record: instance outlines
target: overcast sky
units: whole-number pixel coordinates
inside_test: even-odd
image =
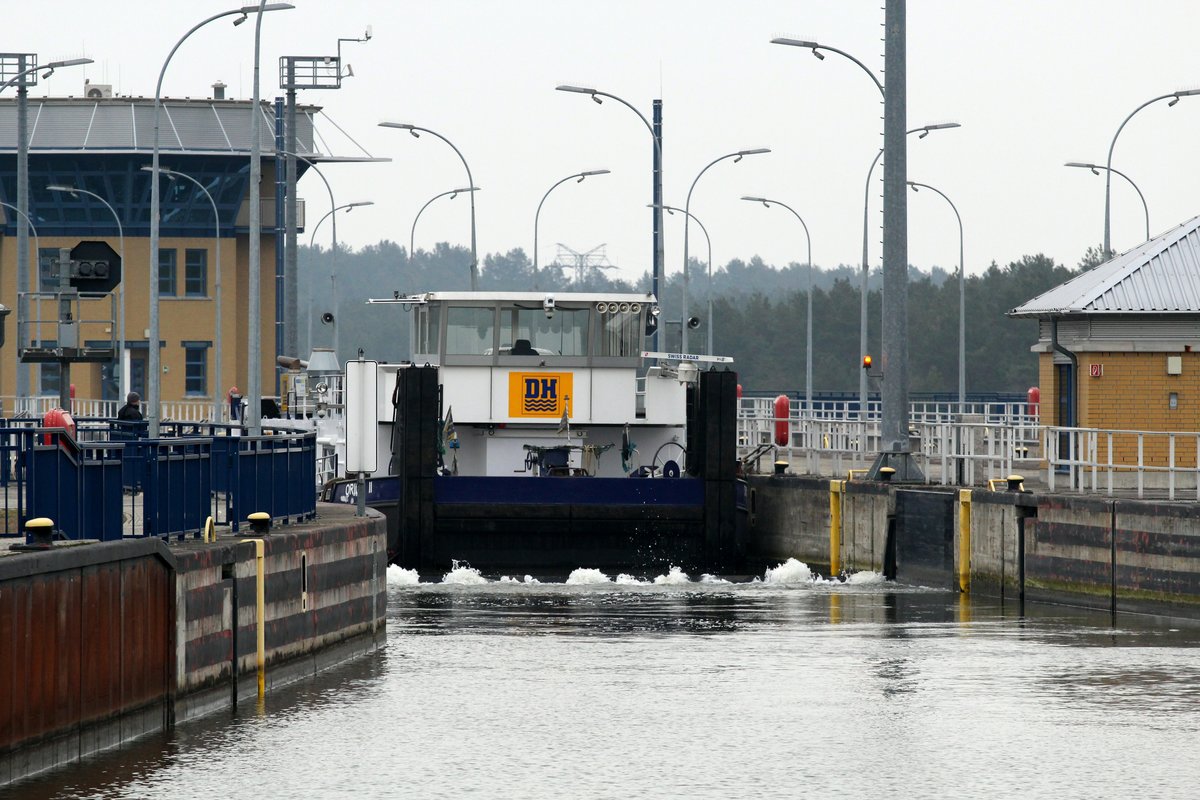
[[[883,78],[882,0],[435,0],[294,0],[295,10],[267,14],[263,26],[262,97],[277,96],[279,56],[333,54],[337,37],[358,37],[371,24],[374,39],[342,48],[355,73],[338,91],[304,91],[302,101],[318,104],[373,155],[393,158],[389,164],[327,166],[338,203],[372,199],[376,206],[339,216],[339,237],[356,248],[386,238],[407,246],[414,215],[431,196],[467,183],[454,151],[435,139],[377,127],[381,120],[408,121],[444,134],[464,153],[476,184],[479,254],[532,248],[534,213],[545,191],[560,178],[588,169],[610,169],[613,174],[562,184],[545,203],[539,229],[540,261],[551,262],[558,242],[584,252],[604,243],[609,259],[631,280],[647,270],[650,262],[651,138],[640,119],[616,102],[553,91],[560,82],[590,85],[625,99],[650,118],[653,98],[664,102],[665,201],[682,207],[693,179],[713,159],[735,150],[768,146],[775,152],[717,164],[696,184],[691,210],[712,235],[714,264],[757,255],[775,265],[806,260],[803,231],[788,212],[740,201],[742,194],[769,196],[791,205],[809,225],[814,263],[826,267],[860,262],[865,172],[883,140],[880,93],[858,66],[834,53],[819,61],[807,50],[769,44],[775,35],[817,40],[853,54]],[[1125,116],[1151,97],[1200,84],[1195,45],[1200,6],[1193,0],[1026,0],[910,0],[908,4],[908,126],[955,120],[964,127],[909,140],[909,179],[936,185],[956,203],[964,221],[968,274],[1039,251],[1071,267],[1103,234],[1104,178],[1061,166],[1068,160],[1104,162],[1111,139]],[[116,93],[150,96],[167,51],[194,23],[233,5],[205,0],[182,2],[58,0],[7,8],[3,49],[38,53],[41,60],[86,55],[97,63],[60,72],[32,93],[80,94],[84,78],[114,85]],[[1200,169],[1186,148],[1200,133],[1200,96],[1149,106],[1125,126],[1112,163],[1137,183],[1149,204],[1152,236],[1200,213],[1195,188]],[[224,19],[195,33],[174,57],[163,86],[167,96],[209,96],[216,78],[228,84],[230,97],[252,96],[253,23],[234,28]],[[909,260],[918,267],[956,267],[959,232],[944,200],[924,191],[909,198]],[[442,199],[425,211],[415,234],[420,249],[445,241],[469,246],[469,203]],[[1142,203],[1127,183],[1113,180],[1113,248],[1122,251],[1144,240]],[[682,224],[667,217],[666,271],[682,269]],[[329,209],[322,185],[314,175],[300,182],[312,221]],[[879,183],[872,187],[871,261],[879,264]],[[324,124],[336,154],[353,155],[356,148]],[[693,229],[692,254],[704,257],[702,238]]]

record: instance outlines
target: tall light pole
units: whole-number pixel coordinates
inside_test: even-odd
[[[161,68],[156,85],[153,108],[153,129],[149,259],[149,373],[147,384],[147,419],[150,438],[157,438],[160,430],[159,410],[161,372],[159,346],[159,262],[160,194],[157,176],[160,169],[160,118],[162,83],[171,60],[184,41],[200,28],[220,18],[238,15],[233,25],[240,25],[252,13],[258,14],[258,23],[263,12],[295,8],[290,3],[258,3],[214,14],[189,29],[170,50]],[[259,146],[258,135],[260,111],[258,105],[258,35],[256,29],[255,95],[251,113],[251,225],[257,225],[260,213],[258,180],[262,174],[258,159]],[[252,228],[250,237],[251,267],[250,284],[251,320],[257,325],[258,255],[258,237]],[[257,395],[251,390],[251,406],[249,410],[255,421],[261,417]],[[248,388],[252,390],[261,383],[261,376],[250,375]],[[250,355],[252,363],[256,365],[258,360],[258,347],[252,345]],[[257,331],[252,325],[249,336],[254,337]]]
[[[556,86],[556,90],[589,95],[596,104],[602,104],[602,98],[607,97],[620,103],[635,113],[643,122],[651,136],[654,147],[654,157],[652,171],[652,203],[653,219],[652,228],[654,252],[652,266],[652,293],[660,302],[659,284],[663,276],[664,263],[662,186],[663,158],[661,127],[661,101],[656,100],[654,104],[658,128],[651,124],[637,108],[625,100],[612,94],[589,87],[565,84]],[[658,332],[656,328],[651,336],[651,350],[658,350]]]
[[[338,247],[336,231],[336,211],[344,210],[348,213],[356,207],[375,205],[373,201],[357,201],[333,207],[323,215],[314,227],[310,241],[310,251],[314,245],[317,231],[326,218],[332,218],[333,237],[332,242],[332,253],[330,279],[331,283],[331,301],[334,312],[333,335],[333,349],[336,357],[339,346],[339,335],[338,316],[340,316],[337,283],[336,252]],[[315,285],[310,295],[310,305],[309,322],[311,331],[312,319],[312,301],[315,296]],[[310,334],[310,349],[311,347],[311,332]]]
[[[705,166],[697,175],[690,186],[685,203],[685,228],[683,262],[683,282],[681,318],[686,322],[689,317],[689,245],[690,201],[695,187],[701,176],[710,168],[721,161],[732,158],[735,163],[741,160],[744,156],[771,153],[770,148],[754,148],[756,149],[741,150],[718,157]],[[682,327],[681,342],[681,352],[688,353],[688,327],[685,323]]]
[[[213,421],[220,421],[223,405],[220,398],[223,371],[222,350],[222,273],[220,216],[214,198],[204,185],[191,175],[160,166],[159,173],[172,181],[182,178],[194,184],[209,201],[214,215],[215,241],[215,259],[216,265],[214,281],[215,306],[214,311],[214,363],[215,380],[211,387],[213,399]],[[153,168],[149,166],[142,166],[141,171],[153,172]]]
[[[1063,166],[1078,168],[1086,168],[1091,170],[1092,174],[1099,175],[1101,170],[1105,170],[1116,174],[1125,179],[1134,189],[1143,204],[1145,220],[1145,233],[1146,241],[1150,240],[1150,225],[1148,207],[1146,200],[1142,192],[1129,176],[1115,168],[1096,164],[1080,162],[1066,162]]]
[[[410,232],[410,238],[409,259],[412,260],[414,256],[415,238],[415,231],[417,223],[423,213],[433,202],[442,197],[449,196],[452,200],[460,193],[473,193],[480,190],[478,187],[470,186],[447,191],[438,194],[428,200],[417,213],[413,221]]]
[[[25,220],[29,219],[28,184],[28,154],[29,140],[27,118],[27,99],[29,82],[26,78],[43,69],[47,70],[42,76],[43,80],[49,78],[57,68],[90,64],[93,59],[83,58],[53,61],[41,66],[35,65],[37,54],[23,53],[0,53],[0,79],[4,79],[0,92],[14,84],[18,84],[17,109],[17,209],[23,216],[17,222],[17,285],[18,297],[17,312],[18,326],[27,316],[27,304],[21,301],[23,296],[29,292],[31,273],[25,267],[28,260],[28,233]],[[18,397],[29,397],[29,371],[18,362],[16,368],[16,387]]]
[[[812,389],[813,343],[813,273],[811,245],[811,238],[806,224],[800,215],[788,205],[777,200],[754,196],[744,196],[740,199],[751,202],[760,203],[765,207],[769,207],[773,204],[784,208],[793,214],[803,227],[806,236],[807,246],[807,275],[808,279],[807,300],[806,384],[806,414],[811,415],[813,410]]]
[[[1112,255],[1110,232],[1110,211],[1112,163],[1113,153],[1117,139],[1125,126],[1133,116],[1146,107],[1161,100],[1170,99],[1168,106],[1174,106],[1182,97],[1200,94],[1200,89],[1187,89],[1161,95],[1144,102],[1128,115],[1118,128],[1111,142],[1105,168],[1105,205],[1104,238],[1103,243],[1105,259],[1110,259]]]
[[[959,314],[958,347],[958,380],[959,414],[965,413],[965,281],[964,242],[962,220],[956,207],[949,197],[935,187],[926,184],[908,180],[908,184],[915,192],[922,188],[929,189],[942,197],[948,203],[955,214],[959,229],[960,248],[958,276],[959,280]]]
[[[40,239],[35,226],[29,216],[15,205],[6,202],[0,201],[0,207],[8,209],[16,213],[29,227],[35,239],[35,250],[40,251]],[[36,257],[30,259],[30,268],[34,267],[37,264]]]
[[[864,191],[864,203],[862,251],[862,265],[860,287],[860,358],[868,353],[868,301],[869,269],[869,203],[872,174],[884,152],[881,147],[874,158],[868,171]],[[861,370],[859,379],[860,411],[860,419],[865,419],[867,415],[868,397],[868,378],[866,370]],[[952,122],[925,125],[908,131],[906,135],[919,134],[918,138],[924,139],[931,131],[961,127],[960,123]],[[864,436],[863,445],[867,442]]]
[[[695,215],[684,209],[672,206],[663,206],[664,210],[673,215],[676,212],[685,214],[687,219],[695,222],[700,228],[705,236],[708,248],[707,275],[708,292],[707,313],[707,355],[713,355],[713,302],[712,279],[712,253],[711,240],[705,227]],[[687,328],[687,319],[686,315],[682,319],[682,327]]]
[[[119,302],[119,314],[117,366],[118,374],[118,397],[123,399],[128,391],[127,381],[125,377],[124,361],[125,343],[125,304],[124,277],[123,275],[118,294]],[[53,192],[63,192],[75,196],[80,194],[93,198],[103,204],[113,216],[118,229],[119,245],[119,254],[122,264],[122,270],[126,270],[125,261],[123,227],[119,216],[111,204],[98,194],[81,188],[64,185],[50,185],[45,188]]]
[[[556,182],[546,192],[539,203],[535,214],[534,233],[533,256],[534,288],[536,292],[538,288],[538,236],[540,212],[546,199],[553,190],[563,183],[576,178],[578,183],[582,183],[588,176],[610,174],[610,170],[601,169],[581,172],[570,175]]]
[[[446,137],[432,130],[407,123],[385,122],[378,123],[382,127],[408,130],[414,138],[419,138],[419,132],[425,132],[440,139],[452,148],[460,159],[466,171],[468,179],[468,186],[475,186],[469,165],[459,149]],[[477,291],[478,269],[478,263],[476,241],[476,223],[474,195],[472,192],[470,205],[471,223],[471,248],[470,287],[472,291]]]

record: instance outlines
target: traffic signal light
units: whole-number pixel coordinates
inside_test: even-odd
[[[82,292],[108,293],[113,291],[121,280],[121,257],[104,241],[82,241],[72,249],[70,255],[72,262],[70,274],[70,284]]]
[[[863,356],[862,361],[862,369],[867,370],[871,368],[873,364],[873,360],[871,355],[868,354]]]

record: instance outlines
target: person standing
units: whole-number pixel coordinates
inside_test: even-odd
[[[140,407],[140,395],[136,392],[130,392],[127,396],[127,403],[119,409],[117,416],[117,420],[126,422],[137,421],[141,421],[143,417]]]

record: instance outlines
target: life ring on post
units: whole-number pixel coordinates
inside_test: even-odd
[[[779,446],[788,446],[790,434],[790,399],[785,395],[781,394],[775,398],[773,405],[774,409],[774,443]]]
[[[69,452],[75,449],[75,439],[77,434],[76,425],[70,413],[62,408],[55,408],[47,411],[43,417],[42,428],[57,428],[63,430],[66,435],[57,437],[52,433],[43,433],[43,444],[51,446],[58,437],[60,446],[63,450]]]

